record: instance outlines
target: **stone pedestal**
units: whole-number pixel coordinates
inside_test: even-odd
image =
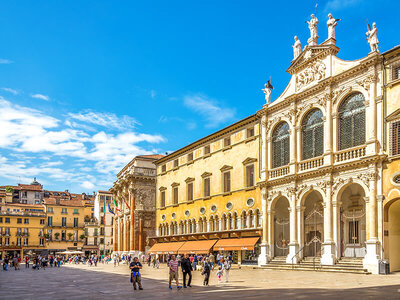
[[[261,252],[258,258],[258,265],[259,267],[268,263],[269,263],[270,259],[269,254],[268,256],[269,250],[268,252],[269,245],[267,244],[261,244],[260,247]]]
[[[321,264],[324,265],[333,265],[336,263],[335,246],[334,242],[326,242],[322,244],[323,250],[323,254],[321,258]]]
[[[370,240],[365,243],[366,245],[366,254],[363,260],[363,267],[373,274],[378,274],[379,272],[380,249],[380,245],[378,241],[376,240]]]
[[[292,263],[296,264],[299,263],[300,260],[297,251],[298,253],[299,248],[299,244],[297,243],[290,243],[289,246],[289,253],[286,258],[286,263],[288,264],[292,264]]]

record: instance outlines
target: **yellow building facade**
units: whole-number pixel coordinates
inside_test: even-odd
[[[25,255],[39,254],[46,248],[45,231],[45,223],[46,217],[44,205],[15,204],[13,203],[0,203],[0,256],[2,259],[5,255],[18,256],[22,257]]]
[[[189,253],[206,254],[218,248],[221,252],[232,252],[235,261],[256,262],[258,247],[257,241],[261,234],[261,197],[259,189],[256,184],[259,180],[259,122],[254,114],[238,122],[172,153],[157,161],[157,206],[156,210],[157,230],[157,235],[155,239],[159,244],[150,249],[151,253],[165,254],[172,251],[161,250],[169,244],[185,241],[183,248],[174,252],[183,251]],[[251,245],[246,245],[251,239]],[[224,246],[218,245],[224,242]]]
[[[85,206],[83,201],[79,195],[75,195],[76,197],[69,200],[65,200],[57,198],[45,198],[46,214],[47,214],[46,227],[47,248],[49,253],[53,254],[60,251],[71,250],[82,250],[85,240]]]
[[[386,124],[385,129],[386,137],[386,152],[388,156],[383,168],[383,192],[385,196],[383,216],[383,231],[384,235],[383,252],[383,257],[389,261],[391,271],[400,271],[400,174],[400,45],[393,49],[383,53],[385,75],[385,79],[384,83],[385,91],[384,97],[385,101],[385,118]]]

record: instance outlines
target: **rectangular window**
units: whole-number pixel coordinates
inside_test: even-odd
[[[17,224],[22,224],[22,218],[17,218]]]
[[[24,219],[24,224],[29,224],[29,219],[27,218]]]
[[[47,231],[48,237],[51,242],[52,239],[52,229],[48,229]]]
[[[395,80],[400,79],[400,65],[396,66],[395,65],[392,69],[392,80]]]
[[[74,236],[73,237],[74,241],[78,241],[78,231],[74,231]]]
[[[17,228],[17,232],[16,235],[18,236],[22,235],[22,229],[21,228]]]
[[[79,214],[79,210],[78,209],[74,209],[73,215],[74,214]]]
[[[228,137],[224,139],[224,147],[227,147],[231,145],[231,141],[230,137]]]
[[[78,226],[78,218],[74,218],[74,227],[77,228]]]
[[[35,192],[35,198],[38,199],[40,198],[40,193],[39,192]]]
[[[104,227],[101,227],[100,230],[100,235],[104,235],[103,236],[105,235],[105,231]]]
[[[5,238],[5,246],[9,246],[9,238]]]
[[[101,213],[104,213],[104,207],[100,207],[102,208],[100,209]]]
[[[193,153],[189,153],[187,158],[188,162],[189,162],[193,161]]]
[[[62,208],[62,212],[60,213],[64,214],[67,214],[67,208]]]
[[[187,184],[187,201],[192,201],[193,199],[193,182],[191,182]]]
[[[3,223],[3,217],[0,217],[0,223]]]
[[[359,244],[359,221],[349,221],[349,243],[352,244]]]
[[[162,172],[166,172],[166,165],[164,165],[166,164],[162,165],[161,170]]]
[[[173,204],[178,204],[178,187],[174,187],[173,190]]]
[[[29,233],[28,228],[24,228],[23,236],[24,235],[25,236],[29,236]]]
[[[399,155],[400,153],[400,121],[396,121],[391,123],[390,130],[391,155]]]
[[[62,227],[66,227],[66,223],[67,219],[66,217],[62,217]]]
[[[246,187],[250,187],[254,186],[254,164],[250,164],[252,165],[247,165],[245,169]]]
[[[179,166],[179,162],[178,159],[175,159],[173,165],[174,163],[174,168],[178,167]]]
[[[24,238],[24,246],[28,246],[28,238]]]
[[[203,179],[203,197],[210,197],[210,177],[208,177]]]
[[[10,223],[10,218],[5,218],[5,223]]]
[[[204,147],[204,155],[210,154],[210,145],[208,145]]]
[[[96,227],[94,230],[94,236],[98,236],[98,230]]]
[[[85,228],[85,235],[88,236],[88,228]]]
[[[17,246],[21,246],[21,238],[17,238]]]
[[[106,196],[106,201],[110,201],[111,200],[111,196]]]
[[[44,239],[42,238],[40,238],[40,246],[44,246]]]
[[[223,192],[226,193],[231,191],[231,172],[229,171],[223,173]]]
[[[161,196],[160,203],[160,207],[165,207],[165,199],[166,195],[165,191],[161,191],[161,193],[160,198]]]
[[[100,244],[104,244],[104,238],[100,238]]]
[[[53,213],[53,207],[48,207],[48,213]]]
[[[61,233],[61,239],[62,241],[66,241],[66,232],[64,229]]]
[[[48,216],[48,226],[51,226],[49,227],[53,226],[52,220],[53,222],[53,217],[52,216]]]
[[[105,196],[103,195],[101,195],[100,198],[101,201],[104,201],[105,200]]]
[[[40,225],[44,225],[45,223],[45,219],[40,219]]]
[[[247,138],[253,137],[255,133],[254,132],[254,127],[250,127],[252,128],[248,128],[247,131]]]

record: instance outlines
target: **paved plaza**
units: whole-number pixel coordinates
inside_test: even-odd
[[[66,265],[59,269],[51,268],[37,271],[23,268],[19,271],[9,270],[8,272],[0,271],[0,299],[108,299],[112,297],[116,299],[215,299],[338,299],[400,299],[400,274],[394,274],[385,276],[373,275],[344,274],[317,272],[266,270],[246,268],[240,270],[232,268],[229,283],[217,284],[216,270],[211,273],[210,286],[206,287],[202,286],[202,277],[199,272],[193,272],[193,287],[177,291],[175,287],[172,291],[168,289],[167,270],[164,264],[158,270],[145,266],[142,272],[143,291],[134,291],[129,281],[129,271],[127,265],[122,265],[115,267],[111,264],[107,265],[99,264],[98,267],[89,267],[85,265]]]

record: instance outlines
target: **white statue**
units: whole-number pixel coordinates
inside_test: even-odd
[[[293,46],[294,58],[295,60],[301,53],[301,43],[297,36],[294,37],[295,42]]]
[[[318,40],[317,26],[319,22],[315,15],[313,14],[311,14],[311,19],[310,21],[306,21],[310,30],[310,38],[308,41],[309,45],[316,45]]]
[[[378,52],[379,52],[378,47],[379,42],[377,36],[377,29],[375,21],[372,26],[372,30],[369,25],[368,23],[368,30],[366,34],[367,36],[368,43],[370,44],[371,52],[377,51]]]
[[[265,88],[261,90],[263,91],[265,95],[265,99],[267,104],[270,104],[271,95],[271,91],[273,88],[273,86],[271,84],[271,78],[264,86]]]
[[[340,19],[337,19],[333,18],[332,14],[330,12],[328,15],[327,28],[328,26],[328,39],[335,39],[335,28],[337,24],[338,21],[340,21]]]

